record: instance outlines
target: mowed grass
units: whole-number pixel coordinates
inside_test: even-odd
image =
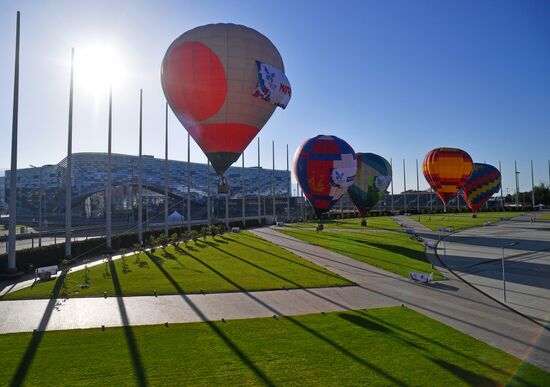
[[[145,252],[90,267],[86,270],[70,272],[61,285],[55,281],[38,282],[32,287],[6,294],[3,299],[45,298],[66,296],[71,297],[93,297],[118,294],[125,296],[159,294],[200,293],[248,291],[290,288],[303,288],[352,285],[351,282],[288,251],[248,232],[243,232],[199,240],[196,244],[191,241],[186,248],[183,243],[176,247],[158,248],[153,252]],[[81,286],[87,283],[89,287]]]
[[[411,215],[410,218],[420,223],[434,231],[440,228],[453,227],[454,231],[476,226],[481,226],[488,222],[495,222],[499,221],[503,218],[513,217],[518,215],[522,212],[482,212],[477,214],[477,218],[472,218],[472,213],[458,213],[422,215]]]
[[[543,213],[541,214],[535,213],[535,216],[537,220],[546,220],[544,221],[550,220],[550,213]]]
[[[358,232],[334,231],[325,230],[318,232],[310,230],[284,229],[281,232],[304,241],[336,252],[405,277],[412,271],[419,272],[433,272],[436,280],[445,278],[425,259],[425,247],[417,241],[410,238],[409,234],[394,232],[370,232],[362,233]]]
[[[331,220],[323,220],[323,224],[326,229],[336,228],[339,229],[360,229],[364,230],[375,229],[398,230],[402,228],[390,217],[388,216],[375,216],[366,218],[367,223],[367,227],[361,226],[361,218],[350,218],[338,220],[337,219]],[[303,222],[301,223],[295,223],[287,224],[286,227],[311,228],[316,228],[319,222]]]
[[[0,378],[6,384],[92,386],[133,385],[173,386],[180,385],[304,385],[309,386],[332,385],[438,385],[445,386],[478,385],[519,385],[542,386],[550,384],[550,374],[517,358],[407,308],[389,308],[299,316],[171,325],[79,330],[0,335],[0,350],[3,356]]]

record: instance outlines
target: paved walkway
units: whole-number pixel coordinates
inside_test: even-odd
[[[403,304],[433,318],[550,371],[550,332],[516,314],[489,298],[484,296],[440,267],[438,269],[451,279],[428,286],[411,283],[406,279],[333,252],[294,239],[269,228],[261,228],[252,232],[355,282],[357,286],[337,288],[309,289],[199,295],[181,295],[153,297],[122,297],[58,300],[0,301],[0,332],[29,331],[33,329],[64,329],[112,326],[168,323],[239,318],[265,317],[276,314],[285,315],[396,305]],[[427,257],[437,266],[439,261],[430,252]],[[398,219],[402,223],[409,222],[408,218]]]
[[[439,255],[455,273],[479,289],[502,302],[543,324],[550,322],[550,223],[532,223],[525,217],[519,217],[513,221],[499,223],[495,225],[462,231],[452,235],[440,243]],[[504,300],[504,289],[502,277],[502,266],[503,256],[505,262],[506,300]]]

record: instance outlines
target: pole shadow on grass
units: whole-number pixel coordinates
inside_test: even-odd
[[[237,239],[233,239],[222,237],[222,238],[231,240],[231,241],[253,249],[270,255],[305,268],[309,270],[315,271],[335,278],[340,280],[342,277],[327,270],[325,271],[304,264],[282,256],[273,253],[267,250],[261,249],[250,244],[245,243]],[[261,238],[254,237],[244,234],[243,233],[243,237],[252,239],[255,238],[259,239]]]
[[[259,369],[233,341],[213,322],[208,320],[206,316],[198,306],[185,294],[183,289],[180,285],[157,260],[150,252],[146,251],[146,253],[152,261],[166,278],[178,292],[183,299],[200,318],[200,319],[206,323],[235,354],[238,358],[242,360],[247,367],[266,385],[270,386],[274,386],[274,384],[263,371]],[[195,258],[188,253],[191,257]]]
[[[54,310],[57,309],[58,298],[61,292],[65,275],[63,272],[56,280],[52,293],[38,327],[36,331],[33,332],[32,338],[27,348],[11,381],[9,386],[21,386],[23,383],[35,356],[41,341],[45,333],[46,328]]]
[[[460,323],[473,327],[510,340],[545,353],[550,355],[550,350],[505,334],[497,331],[451,315],[429,307],[394,296],[372,289],[363,285],[358,286],[369,291],[389,298],[401,303],[414,307],[419,310],[423,310]]]
[[[423,352],[423,356],[432,354],[430,349],[417,344],[410,340],[402,336],[404,335],[410,335],[415,337],[422,342],[431,344],[456,355],[464,359],[475,362],[506,377],[509,373],[505,370],[494,366],[484,361],[469,355],[463,353],[450,346],[445,344],[430,337],[378,318],[366,312],[356,312],[362,315],[354,314],[339,313],[339,317],[360,327],[370,330],[374,330],[384,334],[394,341],[404,345],[411,346]],[[523,379],[517,375],[516,379],[526,385],[536,387]]]
[[[183,292],[183,290],[180,286],[166,270],[162,266],[157,265],[158,268],[181,294],[182,298],[190,305],[194,312],[214,330],[226,343],[245,363],[250,368],[261,378],[263,382],[269,385],[273,385],[266,375],[253,364],[242,352],[213,322],[209,321],[197,305],[190,300]],[[379,367],[374,365],[332,340],[290,316],[283,317],[298,327],[309,333],[318,339],[324,342],[352,360],[376,372],[396,385],[405,386],[405,383],[389,374]],[[243,294],[276,315],[284,316],[280,311],[263,301],[234,281],[230,279],[201,260],[187,252],[187,254],[210,269],[223,278],[241,290]],[[349,308],[345,307],[344,308],[349,310]],[[153,262],[157,263],[152,259]]]
[[[122,291],[115,265],[111,257],[109,257],[108,261],[112,279],[115,290],[116,297],[119,310],[123,325],[125,336],[129,350],[136,378],[137,384],[140,386],[148,386],[145,370],[137,344],[135,337],[132,330],[122,295]]]

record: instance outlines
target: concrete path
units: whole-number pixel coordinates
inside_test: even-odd
[[[550,223],[532,223],[523,216],[512,221],[499,223],[495,225],[462,231],[445,238],[439,247],[439,255],[454,272],[475,287],[524,314],[544,324],[550,322]],[[504,297],[503,268],[502,264],[503,256],[506,282],[506,301]]]
[[[270,229],[259,229],[254,231],[258,235],[353,281],[373,294],[386,297],[457,329],[516,356],[550,371],[550,332],[505,307],[479,292],[459,279],[443,267],[433,252],[428,250],[427,257],[448,280],[438,282],[428,286],[412,283],[406,279],[321,248],[303,242]],[[430,236],[437,241],[437,234],[405,217],[397,217],[397,221],[413,228],[426,239]]]
[[[228,293],[197,295],[180,295],[136,297],[79,298],[52,300],[36,300],[4,301],[0,302],[0,333],[6,333],[52,330],[78,329],[120,326],[194,322],[212,320],[269,317],[276,315],[292,315],[380,307],[397,305],[397,301],[382,295],[372,294],[367,290],[357,286],[324,288],[284,290],[242,293]]]

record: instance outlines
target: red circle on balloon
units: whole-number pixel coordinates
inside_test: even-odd
[[[196,123],[205,120],[218,112],[223,105],[227,94],[227,80],[225,70],[217,55],[204,43],[193,41],[186,41],[173,48],[164,63],[163,74],[165,91],[169,98],[170,105],[175,112],[183,115],[188,119]]]

